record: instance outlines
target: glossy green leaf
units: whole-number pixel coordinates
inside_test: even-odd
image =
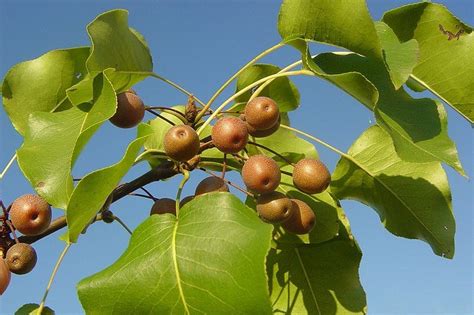
[[[450,258],[454,256],[454,244],[455,224],[451,206],[451,195],[446,175],[439,162],[421,163],[412,163],[401,160],[397,154],[390,136],[381,127],[373,126],[368,129],[354,142],[348,153],[348,157],[342,157],[335,170],[332,177],[331,189],[339,199],[352,199],[357,200],[374,208],[378,213],[385,227],[395,235],[415,239],[420,239],[429,243],[435,253]]]
[[[271,310],[264,268],[265,257],[270,247],[271,226],[262,222],[253,210],[247,207],[236,197],[228,193],[214,193],[201,196],[186,204],[180,211],[178,220],[171,214],[151,216],[134,231],[128,249],[116,262],[106,269],[78,283],[79,298],[86,312],[90,314],[110,314],[114,313],[141,314],[145,313],[168,314],[204,313],[213,314],[270,314]]]
[[[101,74],[94,79],[94,94],[92,103],[85,103],[67,110],[53,113],[37,112],[30,115],[23,145],[17,152],[19,165],[24,175],[39,194],[55,207],[65,210],[73,187],[71,170],[78,153],[102,123],[112,116],[116,109],[116,95],[111,84],[105,76]]]
[[[384,60],[392,81],[396,89],[399,89],[408,79],[418,61],[418,42],[413,39],[401,44],[393,31],[389,26],[382,22],[376,22],[375,26],[383,48]]]
[[[343,73],[327,72],[317,64],[313,60],[307,43],[299,39],[290,41],[292,42],[290,43],[302,53],[302,60],[305,67],[313,72],[315,76],[319,77],[335,85],[359,101],[371,110],[374,108],[378,100],[379,92],[372,82],[370,82],[362,73],[355,71],[348,71]]]
[[[38,112],[50,112],[57,108],[58,104],[66,97],[66,90],[73,85],[82,80],[86,73],[85,64],[89,51],[88,47],[67,49],[51,51],[36,59],[20,63],[11,68],[6,75],[2,87],[3,104],[6,112],[16,130],[23,136],[27,133],[28,125],[28,118],[31,113]]]
[[[266,96],[272,98],[278,105],[281,112],[286,112],[294,110],[299,106],[300,96],[296,86],[290,81],[288,77],[282,77],[274,80],[266,87],[262,91],[259,95],[262,96]],[[278,67],[270,64],[256,64],[244,70],[238,77],[237,82],[236,93],[251,84],[265,77],[276,73],[282,70]],[[236,98],[236,102],[247,102],[250,98],[252,93],[249,91]]]
[[[118,185],[123,177],[133,165],[135,159],[149,134],[146,134],[139,137],[130,143],[122,159],[117,163],[111,166],[92,172],[81,179],[75,188],[68,203],[66,215],[68,228],[68,237],[70,242],[76,242],[83,229],[88,225],[105,203],[110,194]]]
[[[100,15],[86,27],[92,43],[92,50],[91,54],[87,60],[87,68],[90,73],[94,75],[105,70],[107,75],[113,84],[116,91],[122,91],[132,86],[153,72],[153,64],[149,49],[142,35],[128,26],[128,13],[126,10],[119,9],[106,12]]]
[[[374,83],[380,93],[378,102],[374,110],[377,121],[393,138],[397,152],[404,160],[412,162],[423,162],[442,161],[457,170],[460,174],[464,174],[455,145],[448,135],[446,112],[440,103],[427,98],[419,99],[414,99],[402,88],[395,90],[384,66],[380,63],[356,54],[342,54],[324,53],[314,58],[315,63],[328,73],[345,73],[351,71],[358,71]]]
[[[39,305],[34,303],[29,303],[31,304],[26,304],[19,308],[15,313],[15,315],[39,315]],[[52,309],[48,307],[44,307],[43,312],[42,310],[41,315],[54,315],[55,313]]]
[[[427,2],[408,5],[386,12],[382,20],[389,25],[401,41],[405,42],[415,38],[419,43],[420,55],[419,62],[413,71],[413,78],[424,85],[447,102],[469,121],[474,124],[474,73],[473,69],[474,65],[473,53],[474,49],[474,34],[471,27],[467,25],[454,16],[444,5]],[[440,24],[444,31],[448,31],[455,35],[461,30],[465,31],[458,38],[449,39],[449,35],[443,33],[440,29]]]
[[[382,48],[367,7],[365,1],[361,0],[284,0],[281,6],[278,23],[278,29],[282,39],[297,38],[340,46],[369,57],[382,58]]]
[[[366,314],[366,296],[359,279],[358,269],[362,255],[359,248],[355,242],[349,238],[341,236],[333,240],[318,244],[309,244],[295,243],[285,240],[277,242],[277,247],[270,250],[267,260],[267,270],[274,313],[331,315],[332,314]]]

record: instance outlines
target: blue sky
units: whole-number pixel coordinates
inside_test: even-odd
[[[280,41],[276,28],[279,1],[262,0],[244,1],[195,0],[180,1],[23,1],[1,0],[0,5],[0,77],[15,63],[34,58],[50,50],[90,44],[84,27],[98,14],[113,8],[124,8],[130,11],[130,25],[141,32],[147,39],[153,55],[156,72],[179,83],[203,99],[208,99],[227,78],[258,53]],[[455,259],[447,260],[434,255],[428,245],[420,241],[397,238],[383,228],[375,211],[358,203],[343,201],[343,206],[351,222],[354,233],[364,253],[360,271],[361,280],[368,296],[369,314],[473,314],[473,184],[446,167],[452,190],[454,211],[457,224]],[[301,94],[301,108],[289,116],[296,126],[321,138],[345,151],[359,134],[374,122],[373,114],[356,101],[333,86],[317,78],[293,78]],[[61,268],[48,298],[48,304],[60,314],[81,314],[81,308],[76,296],[75,285],[79,280],[112,263],[127,246],[128,235],[117,225],[95,224],[70,251]],[[26,276],[15,276],[6,294],[0,298],[0,314],[11,314],[22,304],[40,301],[51,271],[63,245],[55,236],[34,244],[40,259],[34,271]],[[75,173],[82,174],[117,161],[134,135],[134,131],[117,129],[106,123],[92,140],[75,168]],[[460,157],[468,174],[473,177],[473,131],[469,124],[448,108],[449,133],[458,146]],[[161,104],[172,105],[185,103],[185,97],[157,80],[148,79],[135,87],[147,104]],[[151,204],[147,201],[131,197],[114,204],[113,210],[133,228],[146,218]],[[0,108],[0,168],[4,166],[22,140],[12,128],[4,112]],[[7,202],[32,190],[15,164],[0,184],[0,198]],[[459,17],[470,25],[474,24],[474,5],[470,0],[442,1]],[[283,66],[299,58],[292,48],[283,48],[263,61]],[[367,2],[373,18],[379,19],[383,11],[410,2],[371,0]],[[156,196],[173,198],[176,180],[165,183],[157,183],[149,186]],[[339,158],[334,153],[318,147],[322,159],[332,171]],[[147,169],[145,165],[140,165],[127,175],[126,179],[131,179]],[[185,192],[187,195],[203,175],[193,177]],[[320,51],[331,51],[335,48],[321,46]],[[56,210],[55,216],[62,214]]]

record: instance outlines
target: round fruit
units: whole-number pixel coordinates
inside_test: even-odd
[[[229,188],[227,184],[220,178],[211,176],[206,178],[199,183],[196,188],[195,192],[195,196],[196,196],[211,192],[229,192]]]
[[[185,162],[192,158],[199,153],[200,145],[199,137],[196,131],[191,127],[187,125],[178,125],[173,127],[169,129],[164,138],[164,148],[167,155],[172,159],[178,161]]]
[[[168,198],[163,198],[156,200],[153,205],[150,212],[150,215],[159,214],[170,213],[174,215],[176,215],[176,201],[172,199]]]
[[[5,260],[0,257],[0,295],[2,295],[6,290],[10,282],[11,277],[11,273],[9,269]]]
[[[326,189],[329,185],[331,180],[331,176],[327,168],[320,160],[307,158],[299,161],[295,166],[293,172],[293,182],[296,187],[300,190],[306,193],[311,194],[320,193]]]
[[[17,243],[10,248],[7,252],[6,258],[6,262],[10,271],[16,274],[25,274],[31,271],[35,267],[37,260],[37,256],[35,251],[33,247],[28,244],[24,243]]]
[[[278,120],[276,124],[268,129],[262,130],[258,130],[253,127],[247,123],[246,123],[248,131],[248,133],[252,136],[256,138],[261,138],[269,136],[276,132],[279,129],[280,125],[280,120]]]
[[[283,194],[279,192],[274,191],[272,192],[260,195],[257,200],[257,204],[256,208],[259,215],[262,220],[271,223],[281,223],[289,219],[292,213],[292,201]]]
[[[143,119],[145,111],[145,107],[142,100],[135,94],[133,90],[128,91],[124,92],[117,95],[117,108],[116,112],[110,119],[111,123],[118,127],[123,128],[130,128],[134,127],[140,123]]]
[[[50,225],[52,213],[50,205],[42,198],[36,195],[27,194],[18,198],[13,202],[9,213],[11,221],[16,229],[24,235],[37,235],[45,231]]]
[[[282,222],[282,227],[287,231],[296,234],[306,234],[311,231],[315,224],[315,215],[309,205],[302,201],[297,199],[291,199],[293,206],[292,213],[289,219],[283,223]]]
[[[279,109],[276,103],[271,98],[265,97],[256,97],[246,105],[244,110],[246,121],[247,123],[257,130],[264,130],[268,129],[272,127],[277,123],[279,116]]]
[[[240,119],[236,117],[223,117],[213,126],[211,134],[213,143],[221,152],[228,153],[236,153],[242,150],[246,146],[248,139],[248,133],[246,123]]]
[[[251,190],[255,192],[261,193],[270,192],[276,189],[280,183],[281,177],[281,173],[279,168],[276,162],[272,159],[264,155],[254,155],[249,158],[245,163],[242,169],[242,178],[246,186]]]
[[[195,196],[189,195],[191,196],[188,196],[184,198],[180,201],[180,208],[181,208],[187,203],[194,199]]]

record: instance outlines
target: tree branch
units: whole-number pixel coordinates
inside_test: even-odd
[[[173,162],[166,162],[161,165],[153,169],[128,183],[118,186],[112,193],[112,202],[115,202],[141,187],[158,180],[166,179],[176,175],[178,172]],[[19,237],[19,242],[31,244],[63,228],[67,225],[66,216],[62,216],[52,221],[52,222],[46,231],[38,235],[32,236],[23,236]]]

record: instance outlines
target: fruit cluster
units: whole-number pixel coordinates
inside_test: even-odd
[[[16,199],[8,208],[4,208],[2,203],[0,203],[3,213],[0,217],[0,295],[2,295],[9,284],[12,272],[19,275],[28,273],[35,267],[37,260],[37,256],[33,247],[28,244],[19,242],[15,232],[17,231],[27,236],[34,236],[42,233],[50,226],[52,214],[50,205],[38,195],[26,194]],[[10,233],[15,238],[11,239]]]
[[[289,198],[283,193],[276,191],[280,184],[281,178],[281,171],[277,163],[271,158],[262,154],[244,158],[241,174],[243,181],[251,195],[256,197],[256,210],[263,221],[274,224],[280,224],[286,231],[297,234],[305,234],[310,232],[315,223],[315,216],[313,210],[303,201]],[[257,97],[247,103],[243,112],[239,117],[233,116],[225,116],[219,119],[213,127],[211,133],[212,145],[224,154],[224,158],[228,154],[243,158],[238,153],[246,150],[250,136],[258,138],[272,135],[280,126],[280,115],[278,105],[269,97]],[[169,129],[163,140],[165,152],[170,159],[184,164],[198,155],[202,144],[197,133],[191,125],[177,125]],[[322,162],[316,159],[305,158],[295,163],[292,175],[294,186],[305,193],[312,194],[321,193],[328,187],[331,178],[328,170]],[[196,188],[194,196],[188,196],[180,202],[181,206],[194,197],[205,193],[219,191],[230,191],[223,177],[212,176],[201,181]],[[163,198],[155,201],[150,214],[176,213],[176,204],[174,200]]]

